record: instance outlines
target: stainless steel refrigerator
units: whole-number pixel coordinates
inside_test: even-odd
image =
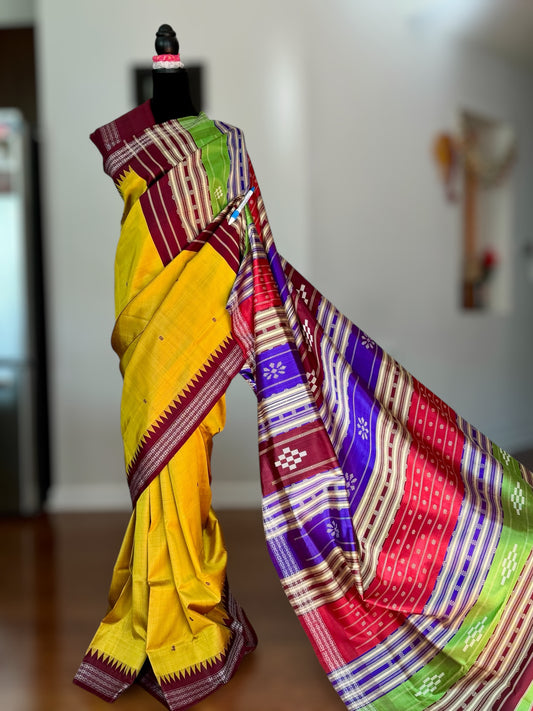
[[[49,483],[48,432],[46,397],[46,376],[42,269],[36,151],[27,125],[18,109],[0,109],[0,514],[32,515],[41,510]]]

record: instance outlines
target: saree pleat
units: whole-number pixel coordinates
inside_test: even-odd
[[[227,584],[225,544],[210,499],[212,438],[224,428],[226,387],[239,370],[256,395],[263,518],[267,546],[285,592],[334,688],[350,711],[524,711],[531,708],[533,681],[533,475],[432,393],[330,303],[276,251],[258,184],[240,130],[202,115],[155,126],[148,103],[94,132],[93,139],[126,204],[116,262],[116,323],[112,339],[124,379],[121,418],[127,476],[134,509],[113,573],[107,611],[74,681],[110,701],[136,681],[173,710],[189,707],[230,679],[243,655],[256,647],[255,634]]]

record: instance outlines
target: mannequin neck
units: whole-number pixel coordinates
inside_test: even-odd
[[[189,78],[185,69],[169,70],[152,70],[153,86],[153,96],[151,100],[151,107],[156,123],[162,123],[166,121],[192,115],[198,115],[198,110],[194,107],[190,94]]]

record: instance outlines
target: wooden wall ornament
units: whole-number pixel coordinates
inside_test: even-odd
[[[459,172],[460,156],[460,152],[455,139],[450,133],[441,133],[435,138],[433,149],[434,154],[445,189],[447,197],[451,202],[457,202],[459,199],[459,192],[457,182]]]
[[[463,243],[462,250],[463,262],[461,303],[464,309],[484,308],[486,284],[500,263],[500,258],[496,249],[486,242],[480,233],[479,224],[480,195],[482,191],[500,187],[510,175],[517,158],[517,147],[515,138],[511,133],[506,141],[494,140],[495,132],[502,131],[502,124],[464,112],[462,116],[461,128],[458,136],[443,131],[434,140],[433,151],[448,200],[452,202],[462,202],[463,212]]]

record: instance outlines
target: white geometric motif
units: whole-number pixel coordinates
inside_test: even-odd
[[[262,370],[267,380],[273,379],[277,379],[279,376],[284,374],[286,370],[286,366],[280,362],[275,365],[272,361],[269,365]]]
[[[525,507],[526,499],[518,481],[511,497],[512,504],[518,516],[521,514],[521,510]]]
[[[511,576],[517,567],[517,544],[514,544],[513,548],[506,557],[503,562],[502,567],[502,573],[501,586],[505,585],[507,581]]]
[[[310,372],[306,372],[306,377],[309,385],[313,393],[318,389],[317,380],[317,378],[314,370]]]
[[[300,451],[297,449],[291,450],[289,446],[283,449],[283,450],[277,461],[275,462],[275,466],[280,466],[284,469],[288,468],[290,471],[294,471],[299,463],[301,463],[303,457],[307,456],[307,451]]]
[[[357,424],[357,430],[358,434],[363,440],[367,440],[369,435],[369,430],[367,421],[362,417],[358,417]]]
[[[297,293],[299,293],[303,301],[308,305],[309,302],[308,299],[304,284],[302,284],[298,290]]]
[[[313,345],[313,335],[309,326],[308,321],[307,319],[306,319],[303,326],[306,339],[311,346]]]
[[[485,616],[482,620],[477,622],[469,629],[465,644],[463,648],[463,652],[472,647],[479,642],[483,635],[484,630],[487,617]]]
[[[214,194],[217,199],[222,199],[222,198],[224,195],[224,193],[221,187],[219,185],[216,189]]]
[[[424,696],[430,693],[434,693],[437,689],[439,685],[440,681],[444,675],[444,671],[443,673],[426,678],[423,682],[419,690],[414,696]]]
[[[502,456],[504,460],[504,461],[508,466],[510,463],[512,458],[510,454],[508,452],[504,451],[502,451]]]

